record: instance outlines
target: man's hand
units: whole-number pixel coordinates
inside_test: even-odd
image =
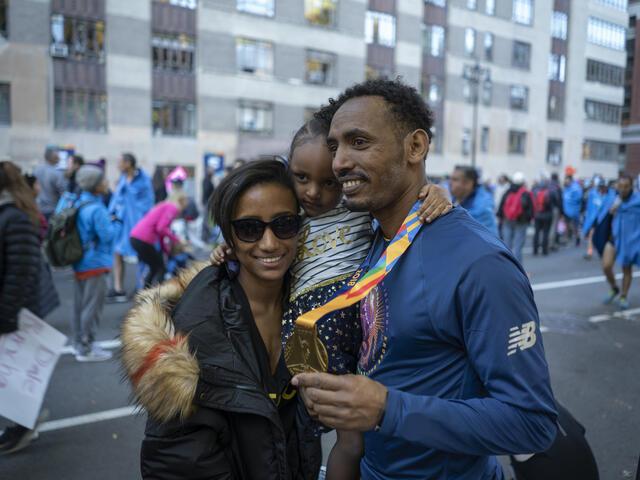
[[[441,216],[449,212],[452,208],[451,198],[449,193],[445,186],[443,185],[428,184],[428,185],[423,186],[418,195],[419,200],[424,200],[418,211],[418,216],[421,222],[425,223],[429,223]]]
[[[304,373],[295,376],[292,380],[292,384],[301,390],[302,397],[311,416],[329,427],[338,429],[364,431],[373,429],[381,416],[386,402],[387,388],[381,384],[364,376],[351,374],[338,376],[325,373]]]

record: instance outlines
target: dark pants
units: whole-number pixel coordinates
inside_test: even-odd
[[[535,217],[535,228],[533,242],[533,253],[537,255],[540,245],[542,248],[542,253],[547,256],[548,253],[549,237],[552,221],[552,216],[540,216]]]
[[[164,259],[161,251],[158,251],[155,246],[135,238],[131,237],[130,240],[132,246],[138,255],[139,260],[140,260],[149,266],[149,272],[145,278],[145,288],[153,285],[157,283],[161,283],[164,279],[165,269]]]

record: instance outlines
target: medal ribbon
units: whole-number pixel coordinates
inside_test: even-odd
[[[346,284],[345,289],[326,303],[319,307],[303,314],[296,319],[296,324],[308,328],[313,329],[317,321],[325,315],[333,311],[345,308],[364,298],[393,268],[402,254],[406,251],[420,229],[422,224],[417,217],[417,212],[421,202],[416,202],[393,239],[373,268],[369,270],[360,278],[368,263],[367,261],[357,270]]]

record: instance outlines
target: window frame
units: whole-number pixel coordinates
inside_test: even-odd
[[[266,77],[273,76],[274,72],[274,43],[267,41],[244,37],[236,37],[236,72],[249,75]],[[241,61],[246,59],[249,52],[246,48],[251,45],[255,50],[255,58],[252,65],[248,62],[245,64]],[[267,58],[262,58],[257,54],[268,51]],[[263,69],[265,63],[268,68]]]
[[[162,99],[154,99],[152,102],[152,135],[155,137],[165,136],[170,137],[189,137],[193,138],[197,136],[197,107],[195,103]],[[156,122],[156,110],[158,110],[158,118],[168,112],[168,121],[166,125]],[[189,118],[184,114],[189,114]]]
[[[50,34],[49,48],[51,57],[64,58],[68,61],[80,62],[94,64],[105,64],[106,59],[105,32],[105,22],[101,20],[93,20],[58,14],[51,14],[49,18]],[[61,40],[54,37],[54,32],[62,35]],[[89,40],[89,31],[94,31],[92,41]],[[57,30],[61,25],[62,31]]]
[[[107,133],[108,128],[107,105],[107,93],[103,92],[82,90],[75,90],[59,88],[54,88],[54,130],[86,131],[96,133]],[[92,114],[91,105],[96,106]],[[91,120],[95,117],[95,123]],[[78,106],[82,106],[81,110]],[[83,122],[79,121],[83,118]]]
[[[4,11],[3,15],[4,25],[0,24],[0,38],[4,38],[5,40],[9,40],[9,4],[8,0],[0,0],[0,10]]]
[[[475,36],[476,38],[476,32],[474,28],[470,27],[465,27],[464,32],[464,50],[465,56],[469,57],[473,57],[475,55],[476,45]],[[469,40],[471,40],[471,48],[469,48]]]
[[[444,56],[444,50],[446,34],[445,27],[441,25],[433,24],[423,24],[421,25],[422,29],[422,45],[423,53],[433,57],[440,58]],[[438,47],[435,55],[434,52],[434,46]],[[433,40],[437,38],[437,42]]]
[[[304,0],[304,16],[307,24],[317,26],[322,26],[328,28],[336,27],[338,23],[338,11],[339,9],[338,0]],[[320,8],[319,9],[325,11],[322,13],[327,13],[327,22],[314,21],[308,14],[309,6],[313,6],[314,4],[318,4]],[[333,9],[327,10],[323,8],[330,1],[333,5]]]
[[[526,70],[530,70],[531,60],[531,51],[532,47],[530,43],[514,40],[512,50],[512,66],[517,68]],[[522,53],[526,52],[526,66],[524,62],[518,61],[523,57]]]
[[[546,163],[552,165],[561,165],[563,160],[563,154],[562,156],[563,148],[563,141],[558,139],[547,139],[547,148]],[[555,152],[556,151],[552,152],[552,146],[556,147],[559,146],[559,153]]]
[[[11,84],[8,82],[0,82],[0,99],[6,99],[6,114],[5,116],[0,108],[0,126],[11,126]],[[0,101],[1,106],[5,101]]]
[[[525,85],[519,84],[515,84],[510,86],[509,93],[510,105],[510,109],[513,110],[528,112],[529,88]],[[522,96],[514,96],[514,92],[518,91],[524,92]]]
[[[534,12],[534,0],[512,0],[512,20],[517,24],[529,26],[533,26]]]
[[[514,130],[510,129],[508,133],[508,153],[515,155],[526,155],[526,147],[527,133],[526,131]],[[518,139],[515,145],[513,139]]]
[[[395,16],[387,13],[371,10],[367,10],[365,14],[365,43],[368,44],[379,45],[385,47],[394,48],[397,42],[397,24]],[[381,37],[381,29],[380,25],[385,23],[388,21],[390,23],[386,26],[391,29],[391,37],[387,38]]]
[[[245,100],[241,100],[238,104],[237,122],[239,131],[246,133],[269,135],[273,134],[274,118],[274,107],[273,103],[259,101]],[[243,116],[244,110],[252,110],[256,112],[261,111],[266,112],[270,115],[264,117],[268,120],[269,125],[265,128],[247,128],[245,123],[243,121]]]
[[[328,86],[333,86],[335,83],[335,72],[337,59],[337,55],[335,53],[313,49],[306,49],[305,54],[305,83],[313,85]],[[321,60],[314,60],[321,64],[329,64],[328,72],[324,72],[324,81],[318,82],[310,80],[310,72],[308,67],[313,60],[309,57],[313,55],[317,56],[320,58],[324,57],[330,61],[324,62]]]

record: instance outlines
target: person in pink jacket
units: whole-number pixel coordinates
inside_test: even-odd
[[[149,266],[149,272],[145,279],[145,288],[163,281],[166,267],[163,255],[163,251],[169,255],[171,243],[180,243],[179,238],[170,231],[171,222],[183,212],[187,204],[187,194],[182,190],[174,189],[167,200],[159,203],[140,219],[130,232],[130,241],[140,260]],[[162,251],[155,247],[159,241]]]

